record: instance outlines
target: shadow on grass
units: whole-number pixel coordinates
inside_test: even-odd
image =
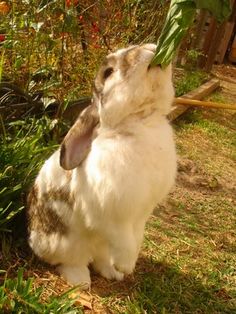
[[[141,257],[138,262],[134,275],[130,276],[121,283],[109,283],[102,279],[95,278],[92,291],[103,297],[107,298],[108,306],[114,307],[115,312],[122,313],[199,313],[235,313],[236,305],[233,300],[224,289],[219,289],[202,284],[202,282],[191,276],[182,272],[173,265],[167,264],[164,262],[159,262],[153,261],[147,258]],[[115,297],[115,305],[111,306]]]
[[[209,313],[220,314],[227,313],[231,314],[236,312],[236,307],[235,296],[230,295],[222,288],[208,285],[203,283],[192,275],[184,273],[175,264],[169,264],[164,261],[158,261],[149,257],[141,256],[138,261],[134,274],[129,276],[122,282],[117,282],[106,280],[99,276],[92,273],[92,285],[91,296],[103,304],[104,313],[125,313],[129,314],[154,313],[171,313],[175,314],[182,313]],[[34,277],[37,285],[45,285],[45,294],[47,297],[51,290],[55,293],[62,294],[60,292],[69,288],[65,282],[59,277],[53,268],[48,265],[43,263],[29,253],[29,251],[21,256],[17,255],[8,260],[8,266],[13,267],[9,272],[10,277],[14,277],[17,268],[21,266],[25,267],[25,277]]]

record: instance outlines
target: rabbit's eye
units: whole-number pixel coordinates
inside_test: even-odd
[[[110,68],[107,68],[104,72],[103,76],[105,80],[110,76],[113,72],[114,71],[112,67],[108,67]]]

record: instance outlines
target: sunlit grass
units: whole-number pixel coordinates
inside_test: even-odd
[[[3,124],[4,131],[0,138],[0,213],[0,232],[12,230],[11,222],[15,216],[22,212],[25,206],[25,195],[37,173],[39,168],[52,151],[56,149],[55,141],[50,136],[50,130],[52,130],[52,125],[50,119],[44,117],[40,119],[30,118],[25,120],[13,122],[7,124]]]

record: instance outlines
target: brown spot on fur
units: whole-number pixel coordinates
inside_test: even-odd
[[[130,137],[134,135],[135,134],[129,131],[128,131],[123,130],[118,133],[121,134],[123,136]]]
[[[122,74],[124,77],[128,75],[127,74],[130,68],[134,66],[136,62],[138,54],[139,54],[139,48],[137,46],[133,46],[135,47],[132,47],[128,50],[126,52],[123,56],[123,58],[120,65]]]
[[[48,193],[43,194],[43,198],[44,198],[46,202],[55,201],[60,201],[65,203],[68,204],[69,208],[73,209],[73,203],[74,203],[73,199],[68,191],[67,192],[64,188],[60,188],[56,190],[51,189]]]
[[[140,47],[138,46],[131,46],[131,47],[125,50],[123,54],[118,57],[115,55],[110,55],[105,58],[95,79],[94,86],[93,85],[94,94],[98,97],[99,97],[103,89],[105,81],[104,74],[107,69],[110,68],[114,69],[114,71],[119,70],[121,70],[122,75],[125,77],[127,74],[129,70],[136,62],[138,55],[140,51]]]
[[[42,231],[46,234],[56,233],[63,234],[67,234],[67,227],[60,217],[57,214],[50,206],[51,201],[61,201],[67,203],[71,208],[73,203],[71,198],[70,198],[68,193],[63,190],[51,191],[49,193],[45,193],[42,197],[39,198],[37,185],[34,185],[31,190],[28,196],[27,202],[28,206],[28,212],[27,210],[28,218],[28,228],[29,232],[32,230]]]
[[[112,67],[114,68],[116,66],[117,62],[117,60],[115,56],[111,55],[109,56],[107,56],[104,60],[102,64],[102,69],[103,71],[101,72],[104,72],[105,68]]]
[[[31,207],[31,205],[34,206],[37,202],[38,189],[36,185],[34,185],[31,190],[29,194],[28,195],[27,202]]]
[[[60,164],[62,167],[66,156],[66,146],[64,142],[61,144],[60,151]]]
[[[95,79],[94,86],[94,91],[97,96],[99,96],[103,89],[105,81],[104,74],[106,70],[106,69],[111,68],[115,69],[117,66],[117,60],[115,56],[111,55],[105,58],[97,75]]]

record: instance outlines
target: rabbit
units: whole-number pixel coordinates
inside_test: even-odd
[[[133,272],[141,246],[146,222],[156,205],[165,198],[174,185],[177,167],[175,146],[173,132],[166,116],[170,110],[174,95],[171,65],[164,69],[159,66],[149,66],[157,46],[153,44],[143,44],[117,50],[106,57],[100,68],[94,82],[92,103],[80,115],[65,137],[60,147],[43,165],[28,196],[28,215],[29,245],[37,256],[48,263],[56,266],[62,277],[73,285],[81,285],[82,289],[88,289],[91,284],[89,266],[108,279],[122,280],[125,276]]]

